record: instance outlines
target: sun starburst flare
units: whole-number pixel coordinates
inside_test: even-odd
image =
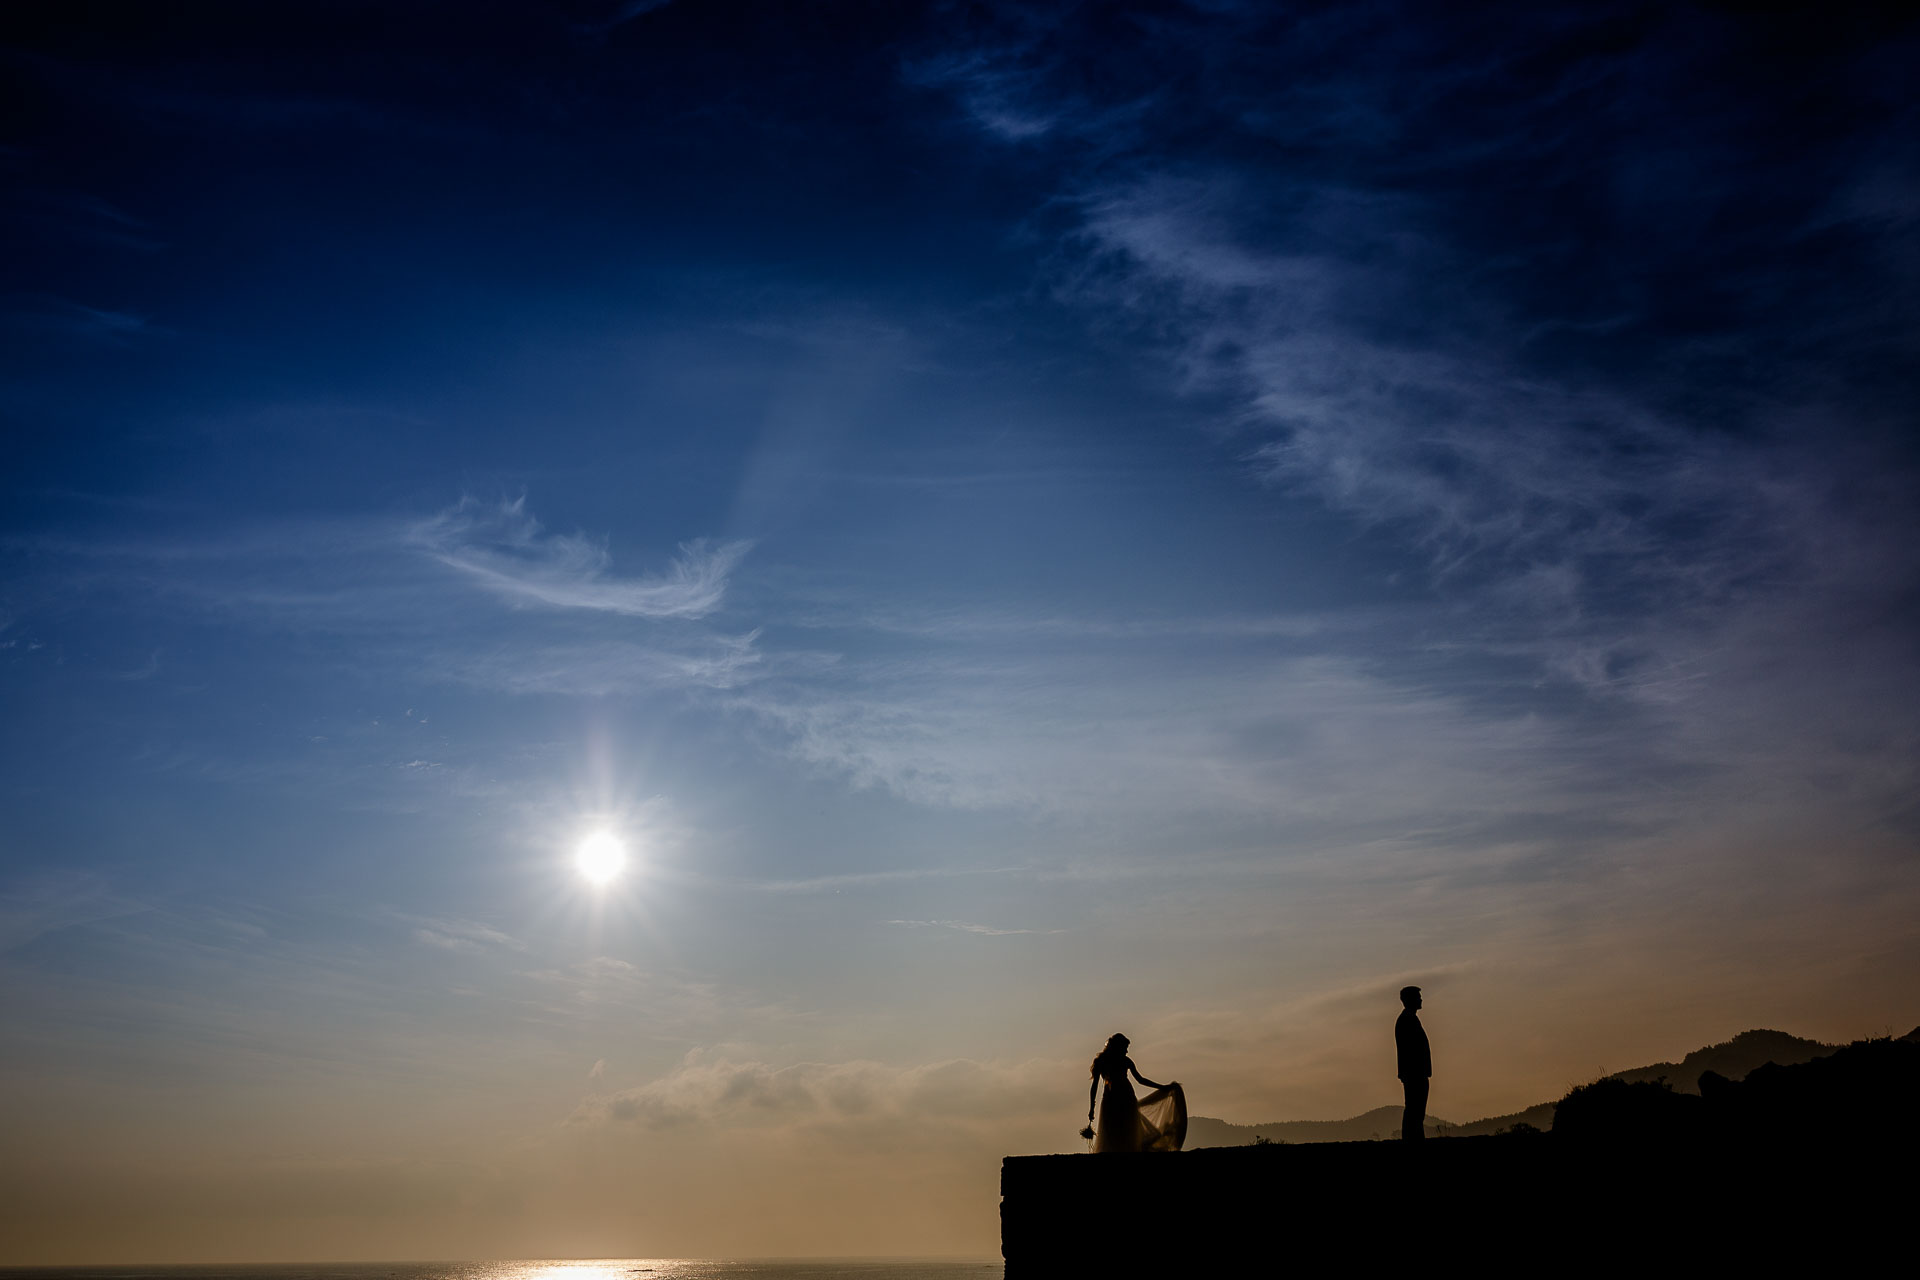
[[[624,844],[612,833],[601,831],[589,835],[582,841],[575,854],[575,865],[585,879],[596,886],[604,887],[620,876],[627,864],[627,854]]]

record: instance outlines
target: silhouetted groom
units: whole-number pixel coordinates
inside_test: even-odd
[[[1432,1070],[1429,1041],[1416,1012],[1422,1007],[1421,988],[1407,985],[1399,993],[1404,1009],[1396,1021],[1395,1032],[1399,1077],[1403,1084],[1405,1096],[1402,1131],[1402,1140],[1415,1141],[1424,1140],[1424,1118]]]

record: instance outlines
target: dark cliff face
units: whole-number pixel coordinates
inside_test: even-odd
[[[1751,1271],[1762,1275],[1817,1262],[1824,1272],[1877,1262],[1887,1226],[1910,1212],[1905,1182],[1883,1177],[1884,1159],[1835,1158],[1833,1149],[1797,1148],[1793,1143],[1697,1142],[1681,1153],[1664,1143],[1595,1145],[1548,1133],[1525,1140],[1494,1137],[1448,1139],[1416,1144],[1373,1142],[1248,1146],[1176,1153],[1015,1157],[1003,1162],[1001,1220],[1006,1280],[1089,1276],[1202,1278],[1274,1275],[1320,1262],[1367,1272],[1404,1265],[1431,1271],[1443,1257],[1498,1275],[1554,1270],[1575,1274]],[[1706,1108],[1702,1098],[1666,1092],[1680,1107]]]

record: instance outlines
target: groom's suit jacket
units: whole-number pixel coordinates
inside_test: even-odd
[[[1396,1022],[1395,1033],[1398,1062],[1397,1076],[1403,1080],[1428,1078],[1432,1075],[1429,1041],[1414,1009],[1404,1009]]]

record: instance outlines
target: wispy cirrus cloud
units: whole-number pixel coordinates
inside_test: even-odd
[[[687,541],[667,574],[651,578],[620,578],[611,573],[611,556],[604,543],[580,534],[566,535],[548,532],[527,510],[524,498],[492,505],[469,498],[411,527],[409,537],[423,552],[515,604],[600,611],[643,618],[701,618],[721,606],[729,573],[750,548],[748,542]]]
[[[13,580],[26,617],[41,609],[63,612],[89,600],[140,598],[143,610],[160,606],[159,614],[286,629],[302,637],[352,636],[363,664],[441,682],[513,694],[624,695],[664,689],[735,688],[757,677],[767,664],[758,629],[728,633],[703,624],[724,601],[730,574],[748,548],[745,543],[686,542],[666,572],[646,579],[615,576],[605,543],[587,535],[551,535],[522,500],[489,504],[468,497],[431,516],[404,521],[362,516],[253,525],[212,531],[44,535],[5,544],[30,571]],[[151,647],[105,668],[103,674],[120,681],[150,681],[164,672],[190,680],[193,666]]]
[[[604,37],[621,27],[654,11],[671,5],[675,0],[621,0],[600,20],[573,24],[573,29],[582,34],[597,37]]]
[[[991,53],[977,49],[949,52],[913,62],[906,69],[911,81],[957,94],[978,126],[1006,142],[1026,142],[1041,138],[1054,128],[1061,114],[1043,105],[1044,78],[1035,70],[1018,64],[1015,50],[1005,49]]]
[[[956,657],[929,655],[862,667],[833,682],[767,681],[738,692],[733,704],[777,726],[794,755],[860,786],[881,787],[920,803],[961,808],[1008,808],[1081,817],[1209,812],[1219,817],[1313,822],[1364,811],[1371,823],[1449,824],[1474,815],[1586,803],[1555,791],[1586,751],[1532,716],[1478,714],[1460,697],[1396,686],[1345,660],[1239,653],[1214,655],[1208,663],[1170,671],[1159,652],[1145,650],[1115,655],[1010,653]]]
[[[0,302],[0,326],[33,337],[62,339],[111,346],[124,346],[155,331],[150,318],[139,314],[86,304],[63,298],[15,296]]]
[[[916,866],[877,871],[823,875],[797,879],[728,880],[711,882],[721,887],[753,892],[779,894],[811,894],[840,892],[845,889],[900,885],[922,881],[1021,874],[1030,869],[1017,867],[970,867]]]
[[[0,954],[12,951],[48,933],[73,926],[138,914],[150,909],[145,904],[124,899],[104,878],[90,874],[67,873],[46,875],[0,889]]]
[[[645,967],[611,956],[599,955],[559,967],[526,970],[518,975],[528,992],[526,1004],[514,1006],[518,1013],[548,1023],[588,1027],[644,1023],[650,1052],[665,1044],[690,1045],[738,1035],[746,1028],[757,1028],[762,1034],[803,1022],[807,1016],[782,1002],[761,997],[752,991],[696,978],[680,971]]]
[[[1306,231],[1295,241],[1268,244],[1246,224],[1259,200],[1240,176],[1180,177],[1157,174],[1089,196],[1082,232],[1107,273],[1088,285],[1092,295],[1128,307],[1167,308],[1176,367],[1189,386],[1238,396],[1238,429],[1255,437],[1246,455],[1262,479],[1372,524],[1393,527],[1426,551],[1435,573],[1473,583],[1526,587],[1538,604],[1553,610],[1627,606],[1644,613],[1723,593],[1739,580],[1782,568],[1802,534],[1803,492],[1786,480],[1802,474],[1805,459],[1776,440],[1703,432],[1658,406],[1600,383],[1546,378],[1515,357],[1511,335],[1499,332],[1385,337],[1371,331],[1368,314],[1382,296],[1405,295],[1419,272],[1457,269],[1444,250],[1425,244],[1405,211],[1378,204],[1338,214],[1348,231],[1377,250],[1363,266]],[[1298,214],[1309,225],[1335,216],[1347,193],[1312,190]]]
[[[1920,772],[1920,753],[1898,717],[1862,695],[1861,672],[1883,688],[1914,688],[1910,667],[1899,660],[1902,597],[1916,580],[1913,509],[1898,496],[1912,482],[1912,461],[1886,435],[1886,409],[1839,392],[1817,362],[1765,391],[1728,379],[1709,408],[1653,378],[1630,384],[1595,366],[1547,367],[1509,315],[1515,304],[1461,265],[1458,251],[1432,242],[1431,213],[1391,200],[1355,205],[1343,190],[1316,188],[1294,201],[1302,229],[1279,238],[1255,225],[1265,216],[1240,175],[1169,176],[1160,171],[1090,194],[1081,233],[1096,265],[1083,296],[1159,324],[1172,368],[1186,387],[1230,398],[1246,462],[1286,500],[1309,499],[1402,542],[1421,557],[1435,593],[1454,607],[1425,624],[1457,662],[1519,660],[1548,686],[1571,686],[1590,704],[1626,703],[1632,710],[1602,733],[1564,707],[1538,727],[1571,747],[1584,737],[1589,776],[1634,757],[1663,757],[1700,776],[1735,777],[1719,815],[1737,821],[1742,794],[1799,795],[1816,807],[1835,800],[1820,776],[1850,776],[1860,813],[1891,815]],[[1416,304],[1425,272],[1486,293],[1458,330],[1441,335],[1379,322],[1383,298]],[[1702,339],[1674,336],[1668,357],[1681,368],[1707,364]],[[1864,772],[1853,741],[1871,723],[1880,761]],[[1656,325],[1645,316],[1620,322],[1651,347],[1662,340]],[[1366,253],[1318,234],[1319,224],[1337,220]]]
[[[1627,786],[1653,760],[1721,793],[1691,799],[1731,823],[1754,794],[1830,800],[1823,778],[1847,776],[1874,822],[1900,808],[1920,765],[1909,729],[1863,690],[1916,687],[1903,650],[1915,581],[1910,389],[1888,342],[1920,332],[1912,307],[1887,308],[1882,276],[1910,278],[1903,205],[1829,194],[1886,189],[1893,133],[1884,45],[1860,32],[1797,53],[1792,75],[1839,85],[1822,129],[1782,144],[1784,102],[1750,93],[1745,57],[1779,41],[1794,19],[1695,12],[1620,17],[1536,10],[1489,34],[1374,5],[1303,16],[1255,6],[1195,6],[1115,31],[1090,14],[991,5],[948,87],[988,139],[1007,140],[973,110],[973,85],[1018,84],[1023,104],[1056,123],[1059,294],[1158,355],[1173,390],[1191,395],[1253,477],[1288,507],[1318,506],[1398,548],[1430,598],[1403,623],[1347,631],[1327,659],[1351,678],[1301,729],[1353,748],[1306,752],[1302,773],[1337,759],[1355,776],[1393,779],[1378,794],[1428,796],[1435,813],[1559,808],[1606,775]],[[1203,697],[1155,711],[1152,696],[1117,693],[1170,749],[1158,776],[1112,759],[1127,722],[1116,715],[1092,744],[1035,753],[1037,708],[1003,708],[1022,745],[977,757],[932,746],[968,737],[933,728],[926,718],[976,714],[983,703],[875,697],[787,713],[798,749],[928,797],[1018,791],[1021,777],[1051,777],[1038,794],[1072,794],[1051,771],[1063,755],[1105,760],[1108,773],[1180,780],[1171,793],[1267,795],[1292,812],[1295,770],[1257,764],[1295,698],[1246,666],[1222,682],[1245,691],[1245,705],[1201,711]],[[1340,768],[1299,798],[1346,793]],[[1876,765],[1861,769],[1859,729],[1870,723]],[[1206,66],[1203,78],[1168,79],[1167,65]],[[1672,175],[1695,174],[1683,208]]]
[[[400,919],[414,923],[412,935],[416,943],[440,950],[475,953],[491,949],[521,952],[527,950],[526,944],[513,936],[491,926],[467,920],[404,916]]]
[[[1837,493],[1866,489],[1876,521],[1898,504],[1869,478],[1913,463],[1901,447],[1892,334],[1910,341],[1920,321],[1881,305],[1885,273],[1911,278],[1900,198],[1857,200],[1845,193],[1910,189],[1912,167],[1895,162],[1885,44],[1862,29],[1797,52],[1793,73],[1845,84],[1814,132],[1782,141],[1786,103],[1748,92],[1748,58],[1796,26],[1789,17],[1537,10],[1487,32],[1375,4],[1305,15],[1257,6],[1199,4],[1115,27],[1092,13],[1003,4],[968,12],[947,87],[971,115],[973,86],[1016,83],[1029,110],[1059,122],[1062,293],[1131,326],[1236,430],[1254,472],[1283,492],[1405,536],[1450,589],[1496,587],[1497,605],[1557,624],[1719,604],[1750,585],[1829,571],[1832,533],[1854,523],[1859,544],[1881,539]],[[1207,67],[1192,81],[1166,76],[1172,65]],[[1671,175],[1693,174],[1682,209]]]
[[[448,654],[434,665],[442,678],[470,686],[506,692],[601,696],[631,693],[662,687],[732,689],[755,679],[764,668],[765,656],[756,645],[760,632],[756,630],[742,635],[719,635],[676,646],[642,644],[614,638],[551,644],[533,643]]]
[[[886,921],[891,926],[915,929],[941,929],[985,936],[1014,936],[1064,932],[1060,930],[1006,929],[973,922],[954,920],[913,920],[898,919]]]

